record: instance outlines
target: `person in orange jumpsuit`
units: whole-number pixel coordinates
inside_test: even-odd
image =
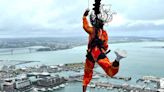
[[[89,34],[89,40],[87,53],[86,58],[84,71],[83,84],[83,92],[86,92],[87,86],[90,82],[92,78],[93,70],[94,66],[96,62],[101,66],[108,76],[112,77],[116,74],[118,73],[119,69],[119,62],[121,58],[125,58],[124,57],[120,52],[115,51],[115,53],[117,57],[114,61],[115,62],[111,62],[105,54],[108,48],[108,37],[107,32],[103,29],[104,23],[102,20],[99,19],[95,22],[97,23],[96,26],[93,22],[93,20],[90,20],[92,26],[90,26],[88,21],[87,18],[89,11],[90,10],[86,10],[83,16],[83,27],[85,31]],[[96,30],[98,30],[97,34],[96,31]]]

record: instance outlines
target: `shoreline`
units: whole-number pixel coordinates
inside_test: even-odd
[[[111,42],[109,41],[108,44],[122,44],[122,43],[140,43],[140,42],[142,43],[142,42],[164,42],[164,40],[112,41]],[[79,47],[79,46],[86,46],[87,44],[80,44],[80,45],[76,45],[76,46],[70,46],[66,48],[57,48],[57,49],[56,48],[55,49],[53,47],[52,50],[50,50],[51,51],[67,50],[67,49],[71,49],[76,47]],[[6,48],[0,48],[0,50],[10,50],[10,49],[24,49],[27,48],[28,49],[28,47],[21,47],[21,48],[8,48],[6,47]],[[44,52],[44,51],[36,51],[36,52]],[[164,48],[164,46],[160,46]],[[37,45],[36,45],[37,46]],[[46,51],[46,50],[45,51]],[[49,51],[49,50],[48,50]],[[7,52],[7,51],[6,52]],[[0,53],[1,53],[1,52]]]
[[[7,66],[10,67],[15,67],[21,65],[32,63],[39,62],[41,61],[32,61],[18,60],[0,60],[1,63],[0,68]]]

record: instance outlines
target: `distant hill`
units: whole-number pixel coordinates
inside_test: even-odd
[[[51,38],[53,37],[39,37],[37,38],[0,38],[0,48],[18,48],[34,46],[43,46],[52,48],[53,50],[62,49],[66,49],[71,48],[77,46],[86,45],[88,41],[88,38],[86,37],[62,37],[64,38],[57,37]],[[114,43],[118,43],[133,42],[150,41],[164,41],[164,38],[159,38],[143,37],[124,37],[119,36],[115,37],[111,37],[109,38],[109,42],[110,44]]]

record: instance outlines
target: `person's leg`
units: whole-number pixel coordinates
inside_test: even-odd
[[[83,85],[83,92],[86,92],[87,88],[88,87]]]
[[[94,65],[95,63],[92,62],[87,59],[86,59],[84,71],[83,84],[83,92],[86,92],[87,86],[90,82],[92,78],[93,71]]]
[[[121,50],[117,49],[116,51],[115,49],[116,59],[115,58],[114,62],[110,62],[110,60],[106,57],[102,59],[100,59],[98,60],[98,64],[102,67],[107,74],[108,75],[111,77],[113,77],[116,73],[117,75],[117,73],[119,70],[119,61],[123,58],[127,57],[127,52],[125,50]]]
[[[106,56],[106,58],[98,60],[98,64],[101,66],[108,76],[113,77],[116,73],[117,75],[117,73],[119,70],[119,62],[115,61],[114,62],[110,62],[110,61]]]

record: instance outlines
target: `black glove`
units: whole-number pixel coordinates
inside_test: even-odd
[[[87,9],[84,14],[84,16],[88,16],[88,14],[90,10],[88,9]]]

